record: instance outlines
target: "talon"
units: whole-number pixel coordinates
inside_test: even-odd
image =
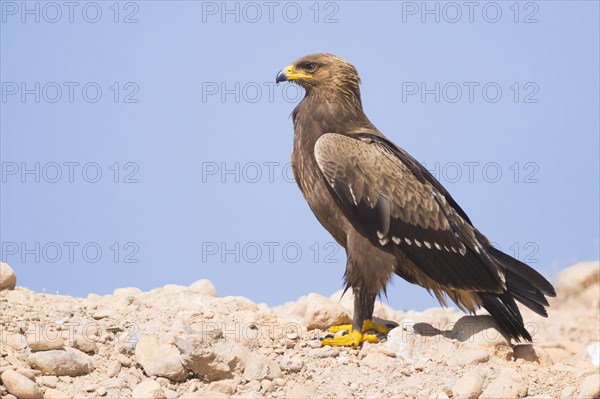
[[[363,324],[363,331],[373,330],[379,333],[387,334],[392,328],[386,325],[382,325],[374,323],[372,320],[365,320]]]
[[[345,335],[341,336],[337,336],[333,338],[327,339],[322,340],[322,346],[349,346],[355,348],[359,346],[364,342],[376,343],[380,341],[375,335],[371,334],[364,334],[356,331],[352,331]]]
[[[342,324],[344,325],[333,326],[329,327],[328,332],[335,333],[344,330],[348,331],[352,331],[352,325],[350,324]]]

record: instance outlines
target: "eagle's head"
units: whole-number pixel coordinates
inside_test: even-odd
[[[276,83],[284,81],[291,81],[298,84],[307,90],[307,92],[316,91],[332,94],[340,92],[349,93],[360,96],[359,88],[360,80],[357,70],[351,63],[339,57],[332,54],[322,53],[318,53],[305,56],[296,60],[291,64],[284,68],[277,74]]]

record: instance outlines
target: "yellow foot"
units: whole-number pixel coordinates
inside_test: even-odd
[[[356,331],[352,331],[345,335],[336,336],[332,338],[325,338],[322,342],[322,346],[346,346],[357,347],[363,342],[367,342],[376,343],[380,341],[377,336],[373,334],[364,334]]]
[[[372,320],[364,320],[363,325],[362,331],[374,330],[379,333],[387,334],[392,329],[387,326],[374,323]],[[331,333],[336,333],[340,331],[352,331],[353,329],[351,324],[344,324],[346,325],[331,326],[327,331]]]
[[[322,340],[322,346],[348,346],[357,347],[363,342],[368,342],[375,343],[379,342],[380,338],[378,335],[387,334],[391,329],[390,327],[374,323],[372,320],[364,320],[363,325],[362,332],[374,331],[378,334],[370,334],[353,331],[352,325],[348,324],[344,325],[333,326],[328,329],[328,333],[337,333],[341,331],[347,331],[348,333],[344,335],[329,336]]]

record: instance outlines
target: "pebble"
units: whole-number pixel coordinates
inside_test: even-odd
[[[312,293],[308,295],[306,308],[306,312],[304,316],[304,322],[308,330],[317,329],[323,329],[335,325],[348,324],[353,322],[345,308],[338,303],[318,294]]]
[[[461,398],[474,399],[479,397],[482,392],[483,388],[484,380],[481,375],[471,371],[467,371],[467,373],[459,379],[456,382],[452,388],[452,393],[453,391],[455,397]]]
[[[580,385],[579,390],[579,398],[596,398],[600,397],[600,374],[594,373],[584,378]]]
[[[173,381],[180,381],[186,378],[188,373],[182,364],[182,357],[179,351],[174,345],[159,343],[158,339],[152,336],[143,336],[136,345],[135,352],[135,359],[137,363],[141,365],[144,370],[148,375],[165,377]]]
[[[499,376],[487,386],[480,397],[481,399],[512,398],[517,398],[525,396],[527,389],[527,384],[519,372],[511,368],[503,368],[501,371]]]
[[[92,358],[84,353],[72,348],[72,351],[56,350],[45,351],[32,353],[28,358],[30,365],[34,368],[41,371],[44,375],[69,376],[78,376],[90,373],[94,368]]]
[[[301,357],[296,355],[297,356],[289,356],[285,355],[280,358],[278,363],[281,369],[281,370],[291,372],[297,372],[303,369],[304,363]]]
[[[11,267],[7,264],[3,262],[0,262],[0,290],[13,290],[16,286],[16,275]]]
[[[72,346],[77,349],[85,353],[98,353],[98,348],[97,344],[91,337],[78,334],[74,337]]]
[[[42,394],[39,388],[35,382],[13,370],[7,370],[0,376],[2,383],[6,388],[9,393],[20,399],[42,399]]]
[[[112,359],[109,363],[106,370],[106,375],[110,378],[117,376],[121,368],[121,363],[116,359]]]
[[[251,352],[246,361],[246,366],[243,375],[244,378],[249,381],[254,380],[260,380],[267,379],[272,380],[281,377],[282,373],[279,365],[272,360],[264,356]]]
[[[57,334],[54,332],[48,332],[39,336],[36,334],[27,336],[27,345],[31,350],[36,351],[40,351],[55,350],[62,349],[64,345],[62,339],[59,334],[57,338],[51,339],[48,335],[54,336]]]
[[[212,297],[217,297],[217,293],[216,289],[213,284],[209,280],[205,279],[201,279],[193,283],[189,286],[189,289],[201,295],[204,295]]]
[[[147,380],[134,387],[132,394],[132,399],[166,399],[166,395],[165,395],[163,390],[159,383],[154,380]]]
[[[463,366],[475,364],[480,363],[484,363],[488,361],[490,357],[488,352],[484,349],[474,349],[472,350],[468,350],[461,353],[456,359],[459,365]]]

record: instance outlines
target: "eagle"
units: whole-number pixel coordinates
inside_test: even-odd
[[[323,345],[358,346],[365,342],[379,342],[378,336],[389,332],[390,327],[372,322],[375,299],[386,291],[386,287],[394,274],[425,288],[445,307],[449,298],[463,311],[473,314],[480,308],[487,309],[506,339],[532,341],[516,301],[546,318],[547,296],[555,296],[555,289],[542,275],[524,263],[496,249],[473,224],[467,215],[435,177],[421,164],[404,150],[392,142],[373,125],[363,111],[359,86],[361,82],[357,69],[349,62],[332,54],[321,53],[304,56],[281,70],[276,77],[276,83],[291,81],[305,89],[305,96],[292,112],[294,131],[292,162],[294,177],[310,208],[322,225],[346,251],[347,261],[344,277],[345,291],[351,288],[354,295],[353,325],[331,326],[330,332],[347,331],[345,335],[330,335],[322,341]]]

